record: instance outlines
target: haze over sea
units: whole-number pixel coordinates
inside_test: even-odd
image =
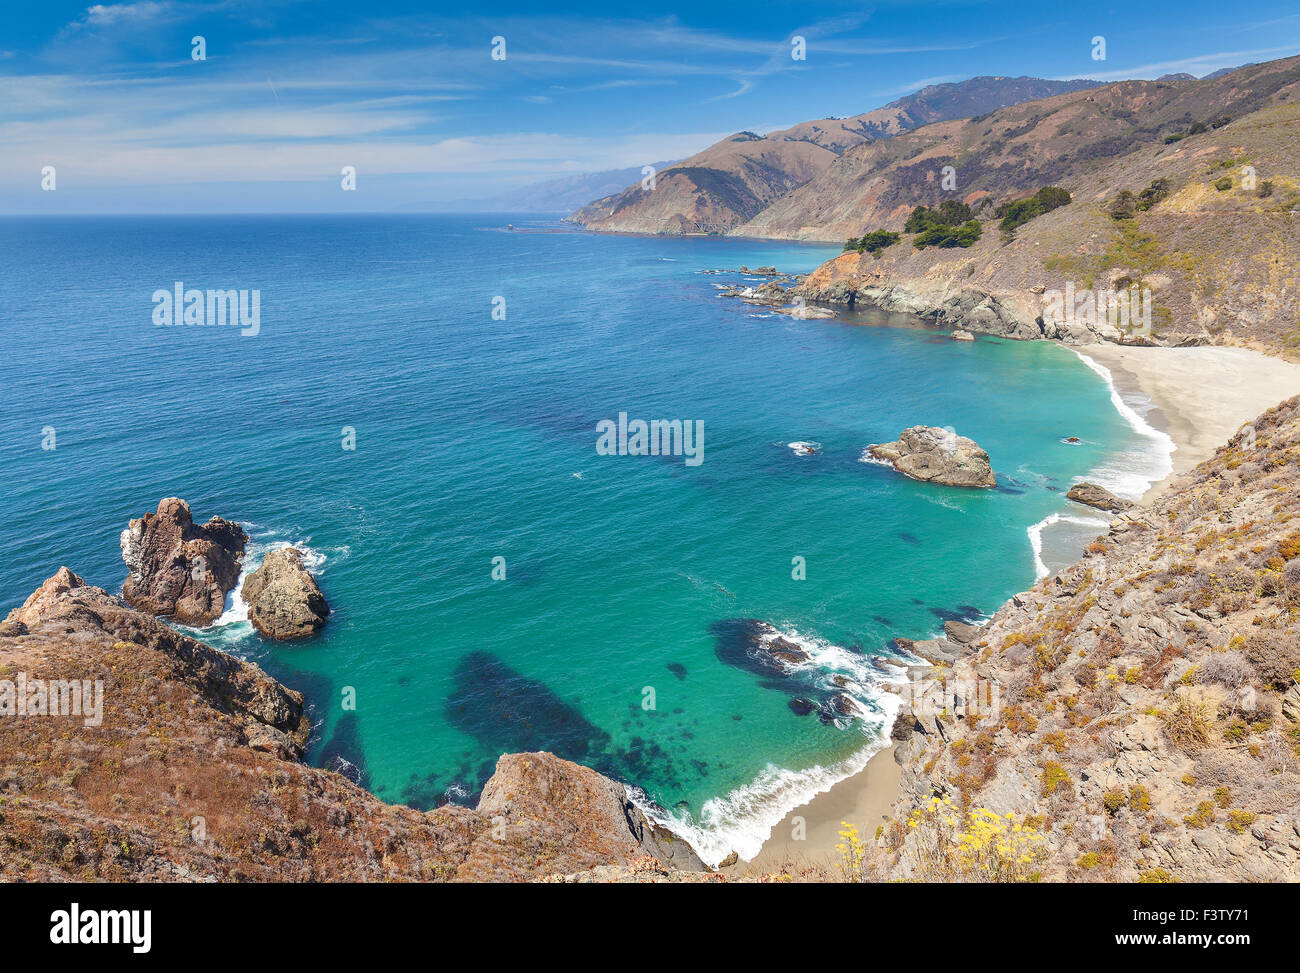
[[[493,216],[16,218],[0,221],[0,297],[8,319],[0,340],[0,452],[2,456],[0,606],[14,608],[62,563],[113,593],[122,588],[118,532],[168,495],[188,499],[198,522],[215,514],[244,523],[252,539],[248,568],[272,545],[304,548],[335,611],[321,636],[307,644],[269,644],[251,630],[238,599],[201,638],[258,663],[309,698],[318,727],[309,759],[342,769],[386,800],[428,807],[450,800],[472,803],[501,752],[549,749],[635,786],[715,861],[732,848],[749,857],[784,811],[862,765],[888,734],[887,658],[892,637],[926,638],[950,618],[978,619],[1036,579],[1035,525],[1073,522],[1063,491],[1085,475],[1131,497],[1168,470],[1168,441],[1116,409],[1109,384],[1068,349],[1048,342],[962,341],[880,313],[804,321],[715,295],[742,264],[808,272],[838,248],[738,240],[592,236],[543,219]],[[860,456],[913,424],[949,426],[989,451],[1000,487],[983,492],[920,484]],[[261,330],[155,326],[152,294],[179,281],[192,288],[261,289]],[[704,459],[596,455],[596,423],[619,416],[703,422]],[[787,678],[763,678],[738,664],[752,619],[764,620],[809,649],[814,661]],[[1088,516],[1043,543],[1046,566],[1070,560],[1103,522]],[[859,714],[829,721],[793,712],[792,698],[826,701],[840,676]],[[806,580],[792,578],[792,558],[805,559]],[[505,320],[493,320],[493,297],[505,298]],[[356,450],[344,450],[344,426],[355,429]],[[493,580],[493,558],[505,558],[505,579]]]

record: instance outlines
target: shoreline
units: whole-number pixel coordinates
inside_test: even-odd
[[[823,868],[832,872],[840,856],[833,846],[841,841],[838,833],[843,821],[855,825],[862,841],[873,841],[877,825],[885,820],[898,794],[902,770],[894,758],[895,745],[891,742],[872,756],[861,770],[835,783],[809,800],[790,809],[774,827],[757,855],[749,861],[743,860],[719,870],[733,878],[801,867]],[[795,837],[797,825],[801,825],[803,837]]]
[[[1133,399],[1146,399],[1152,406],[1136,418],[1170,439],[1173,446],[1170,473],[1148,486],[1136,503],[1145,507],[1182,475],[1211,456],[1245,425],[1270,408],[1300,392],[1300,365],[1250,349],[1222,346],[1178,348],[1110,345],[1068,346],[1084,361],[1107,370],[1116,395],[1130,411]],[[788,812],[771,833],[754,859],[723,869],[731,876],[780,869],[785,864],[834,867],[841,820],[857,826],[860,838],[869,842],[897,798],[901,769],[894,760],[892,744],[874,755],[862,770],[839,781],[812,799]],[[803,817],[807,836],[801,841],[790,840],[795,817]]]
[[[1145,506],[1168,489],[1174,480],[1212,456],[1245,425],[1270,408],[1300,392],[1300,365],[1250,349],[1226,346],[1166,347],[1101,344],[1071,348],[1082,358],[1090,359],[1110,372],[1116,392],[1125,400],[1139,395],[1153,404],[1145,420],[1173,440],[1172,469],[1164,478],[1151,484],[1138,502]]]

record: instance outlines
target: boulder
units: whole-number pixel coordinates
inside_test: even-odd
[[[171,616],[183,624],[208,625],[223,613],[226,595],[236,586],[247,537],[240,525],[214,516],[203,527],[194,523],[188,503],[174,496],[160,501],[157,511],[132,520],[120,536],[122,557],[130,572],[123,585],[123,597],[133,607],[150,614]]]
[[[937,427],[915,426],[904,430],[896,442],[869,446],[871,456],[889,461],[896,470],[913,479],[953,486],[983,488],[996,486],[996,479],[990,465],[988,454],[972,440],[947,429]]]
[[[975,341],[974,335],[971,332],[961,329],[956,329],[951,334],[951,339],[962,341]]]
[[[1102,510],[1112,512],[1120,512],[1131,508],[1133,503],[1115,496],[1111,492],[1096,484],[1085,482],[1081,482],[1071,486],[1066,495],[1068,499]]]
[[[965,645],[969,644],[979,639],[983,630],[978,626],[955,620],[949,620],[944,623],[945,636],[950,640]]]
[[[243,585],[241,593],[249,608],[249,620],[262,635],[277,640],[292,640],[314,635],[326,622],[330,609],[314,578],[304,566],[302,552],[292,547],[267,553],[258,568],[249,574]]]

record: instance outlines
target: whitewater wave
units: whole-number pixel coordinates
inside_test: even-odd
[[[1044,531],[1054,525],[1064,523],[1096,528],[1099,533],[1106,530],[1109,522],[1103,518],[1056,512],[1049,515],[1027,529],[1034,561],[1036,581],[1048,577],[1051,572],[1042,559]]]
[[[799,441],[794,441],[787,444],[787,447],[797,455],[810,455],[809,451],[815,453],[820,452],[822,448],[822,444],[817,442]]]
[[[1172,454],[1178,448],[1171,437],[1150,425],[1143,415],[1154,406],[1145,396],[1131,396],[1132,401],[1126,401],[1116,388],[1111,371],[1079,350],[1071,348],[1081,361],[1105,381],[1110,391],[1111,401],[1118,413],[1145,442],[1138,447],[1121,451],[1089,474],[1089,479],[1125,499],[1137,500],[1154,484],[1166,478],[1173,470]]]
[[[887,746],[887,725],[893,718],[892,711],[878,726],[877,739],[847,758],[825,766],[819,765],[798,772],[770,764],[751,783],[704,803],[697,821],[688,814],[670,814],[650,802],[636,788],[629,788],[629,796],[650,818],[687,841],[708,865],[715,867],[733,850],[744,861],[755,858],[776,827],[791,810],[807,803],[836,784],[862,771],[873,756]],[[901,701],[895,697],[895,710]]]
[[[751,782],[704,803],[697,818],[688,812],[670,812],[648,800],[643,792],[629,786],[629,796],[649,817],[689,842],[706,863],[715,866],[733,850],[745,861],[753,860],[778,823],[791,811],[863,769],[871,758],[888,745],[888,734],[902,702],[899,696],[885,689],[907,675],[905,669],[895,664],[876,669],[869,656],[861,655],[817,637],[804,635],[794,628],[775,628],[766,639],[781,638],[799,645],[809,660],[788,666],[790,674],[802,674],[818,688],[847,695],[854,711],[850,729],[863,735],[867,742],[850,756],[834,763],[795,771],[770,764]]]
[[[859,462],[893,468],[892,462],[872,455],[870,451],[871,445],[864,448],[859,457]]]
[[[249,606],[242,596],[243,585],[249,574],[260,566],[264,557],[270,552],[292,547],[302,552],[303,565],[314,577],[323,574],[326,562],[350,553],[346,545],[331,549],[329,554],[310,545],[310,537],[293,540],[285,538],[285,533],[273,528],[265,528],[251,522],[240,522],[250,539],[245,549],[240,574],[235,586],[227,595],[222,615],[207,626],[196,628],[182,626],[200,634],[209,641],[216,637],[223,642],[234,642],[254,633],[254,629],[248,617]]]

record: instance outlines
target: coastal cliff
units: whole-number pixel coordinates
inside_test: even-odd
[[[958,707],[939,706],[920,693],[900,715],[892,732],[903,777],[902,791],[878,837],[879,876],[931,880],[990,877],[958,836],[998,832],[1026,860],[1020,877],[1080,881],[1300,881],[1300,498],[1295,489],[1300,452],[1300,400],[1297,396],[1260,417],[1153,503],[1121,514],[1077,563],[1013,598],[976,632],[916,645],[913,651],[938,663],[923,678],[957,686]],[[945,821],[961,822],[945,836]]]
[[[0,879],[8,881],[521,881],[612,866],[647,874],[705,869],[688,846],[644,817],[619,783],[548,753],[502,755],[476,809],[450,805],[426,812],[386,804],[338,774],[301,763],[311,726],[302,697],[254,666],[189,638],[61,568],[0,624],[0,845]],[[75,714],[59,701],[76,698]]]

